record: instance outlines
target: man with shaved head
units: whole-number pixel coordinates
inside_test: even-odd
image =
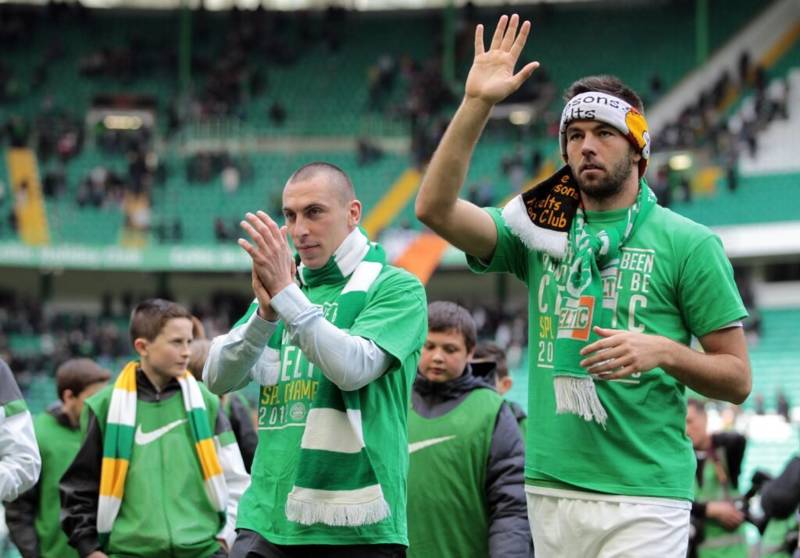
[[[263,211],[247,214],[241,225],[250,238],[237,241],[253,260],[251,278],[255,299],[244,316],[228,334],[214,339],[202,376],[211,390],[219,394],[241,388],[252,380],[261,385],[258,416],[259,443],[253,464],[251,485],[241,501],[238,516],[238,536],[230,557],[403,557],[408,544],[406,520],[406,479],[408,466],[407,411],[411,387],[427,329],[425,292],[418,280],[406,272],[387,264],[383,248],[369,241],[359,225],[362,208],[348,176],[337,166],[317,161],[299,168],[288,180],[283,190],[282,207],[285,224],[281,227]],[[296,250],[293,258],[288,239]]]

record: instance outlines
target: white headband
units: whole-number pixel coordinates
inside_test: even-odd
[[[577,95],[567,102],[561,116],[559,137],[562,158],[567,161],[566,143],[566,130],[568,125],[575,120],[596,120],[610,125],[623,133],[642,157],[639,173],[643,175],[650,153],[650,139],[647,122],[644,115],[623,99],[601,92],[586,92]]]

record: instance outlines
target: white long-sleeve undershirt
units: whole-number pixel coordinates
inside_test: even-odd
[[[291,343],[299,347],[308,360],[320,368],[327,378],[345,392],[360,389],[381,376],[391,364],[391,357],[371,340],[347,333],[334,325],[325,318],[321,308],[313,304],[297,286],[292,284],[273,297],[271,305],[285,325]],[[262,320],[256,311],[247,322],[228,333],[213,340],[203,373],[204,380],[214,393],[223,393],[241,388],[252,378],[262,385],[277,384],[280,368],[278,352],[266,346],[278,323]]]

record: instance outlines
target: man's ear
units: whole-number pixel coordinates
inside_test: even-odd
[[[356,227],[360,222],[362,214],[362,206],[360,200],[351,200],[349,207],[348,216],[348,225],[351,227]]]

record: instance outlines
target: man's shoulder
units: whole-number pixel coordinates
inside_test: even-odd
[[[424,294],[424,288],[421,282],[416,276],[404,269],[393,265],[385,265],[376,279],[374,287],[376,291],[389,288],[394,289],[403,289],[403,292],[408,291],[411,293]]]
[[[707,226],[688,218],[660,205],[656,205],[652,211],[653,224],[662,227],[672,235],[688,241],[700,242],[707,238],[716,236],[714,232]]]

